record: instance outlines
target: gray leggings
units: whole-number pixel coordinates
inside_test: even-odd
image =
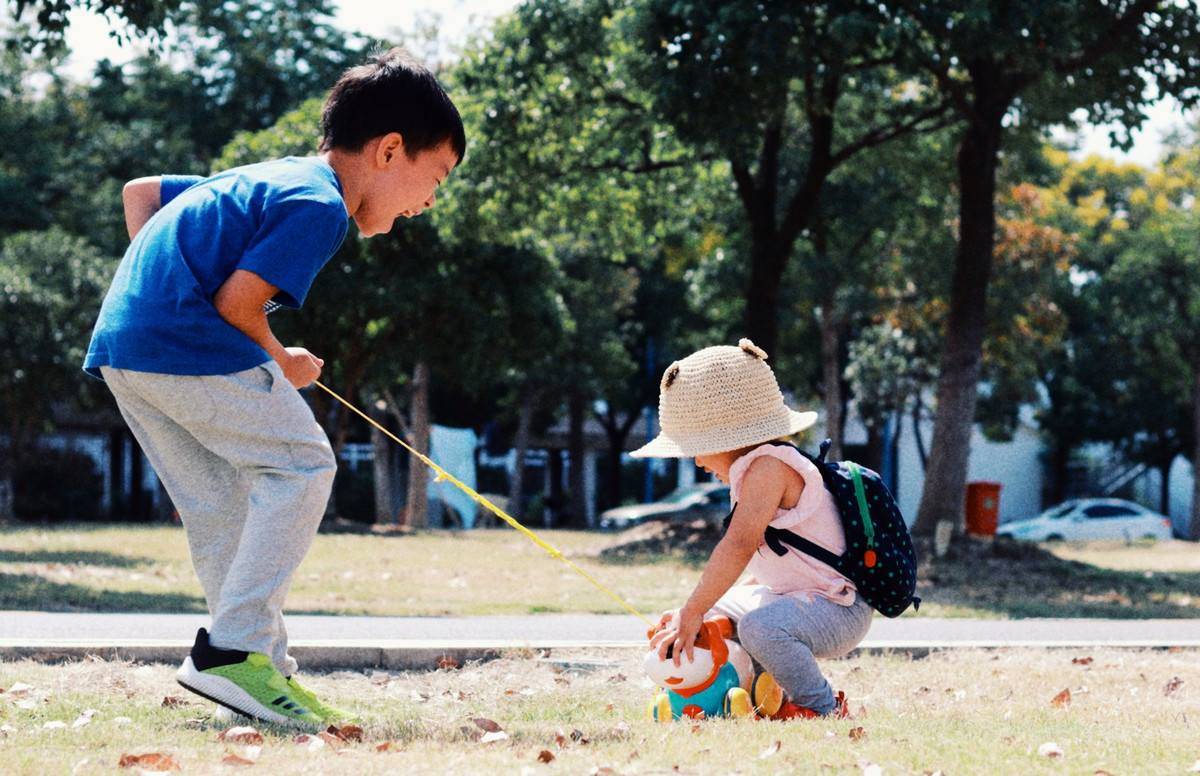
[[[730,590],[714,608],[715,612],[729,616],[736,621],[739,642],[761,667],[771,674],[794,702],[824,715],[834,710],[835,701],[832,689],[818,667],[816,658],[842,657],[860,643],[869,630],[873,609],[859,596],[850,607],[837,604],[819,596],[778,595],[759,585],[740,585]]]

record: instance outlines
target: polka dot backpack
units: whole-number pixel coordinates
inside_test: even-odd
[[[832,442],[824,440],[817,457],[801,452],[816,465],[838,508],[846,538],[846,551],[839,556],[790,531],[767,527],[765,538],[767,545],[779,555],[785,554],[790,546],[831,566],[853,581],[860,595],[875,609],[887,617],[897,617],[911,605],[916,611],[921,600],[914,595],[916,586],[916,556],[907,526],[892,495],[877,473],[850,461],[832,462],[824,460]]]

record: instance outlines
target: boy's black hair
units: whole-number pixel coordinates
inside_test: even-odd
[[[410,158],[419,152],[435,148],[448,140],[460,163],[465,153],[465,134],[460,114],[432,72],[398,46],[372,58],[367,63],[348,69],[332,88],[325,102],[321,122],[323,135],[320,152],[336,149],[359,151],[370,139],[394,132],[403,136],[405,149]]]

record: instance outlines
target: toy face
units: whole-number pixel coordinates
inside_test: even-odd
[[[697,647],[693,651],[694,660],[689,662],[685,654],[677,667],[671,658],[661,660],[655,650],[648,651],[642,663],[648,677],[659,686],[672,690],[686,689],[700,685],[707,680],[713,671],[714,663],[712,651]]]

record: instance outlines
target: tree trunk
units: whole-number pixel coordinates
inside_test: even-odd
[[[1194,475],[1193,498],[1188,529],[1185,538],[1194,541],[1200,540],[1200,366],[1199,359],[1193,358],[1193,389],[1192,406],[1195,446],[1192,458]]]
[[[414,368],[411,389],[411,443],[415,449],[425,455],[429,453],[430,422],[429,407],[429,387],[430,373],[428,363],[422,360],[417,362]],[[423,528],[427,526],[428,509],[427,488],[429,468],[414,457],[409,463],[406,515],[406,525],[415,528]]]
[[[1160,512],[1170,518],[1170,472],[1173,461],[1167,461],[1159,468],[1160,472]]]
[[[568,524],[574,527],[585,528],[587,523],[587,511],[584,474],[585,456],[584,424],[586,415],[586,397],[577,389],[571,389],[568,398],[568,417],[569,491]]]
[[[1051,505],[1060,503],[1066,499],[1066,488],[1068,476],[1068,470],[1072,447],[1059,438],[1053,442],[1053,448],[1051,454],[1051,486],[1049,504]]]
[[[777,238],[755,235],[751,249],[751,267],[749,285],[746,292],[746,336],[771,356],[777,356],[779,290],[786,261],[777,244]]]
[[[920,505],[913,529],[914,534],[932,535],[938,522],[949,521],[958,528],[963,522],[964,494],[981,367],[987,289],[992,266],[995,235],[995,195],[997,158],[1002,131],[1003,109],[993,109],[968,124],[957,158],[960,189],[960,233],[952,285],[945,344],[940,366],[934,432]]]
[[[532,423],[535,407],[535,397],[533,391],[527,389],[522,391],[518,417],[518,423],[514,445],[515,452],[514,471],[510,484],[508,498],[509,514],[520,521],[524,515],[524,499],[525,461],[531,436]]]
[[[836,317],[833,308],[833,294],[829,293],[823,303],[820,315],[823,371],[825,417],[826,434],[831,441],[828,460],[841,460],[843,435],[840,348],[840,339]]]
[[[923,403],[920,395],[920,391],[918,390],[914,403],[912,419],[915,446],[916,446],[920,464],[923,474],[926,470],[927,464],[927,453],[924,441],[923,433],[921,427]]]
[[[396,484],[396,474],[394,446],[387,436],[371,425],[370,434],[373,452],[373,472],[375,515],[375,523],[398,523],[399,511]],[[377,408],[372,402],[368,407],[370,416],[377,422],[386,426],[387,415],[385,411]]]

